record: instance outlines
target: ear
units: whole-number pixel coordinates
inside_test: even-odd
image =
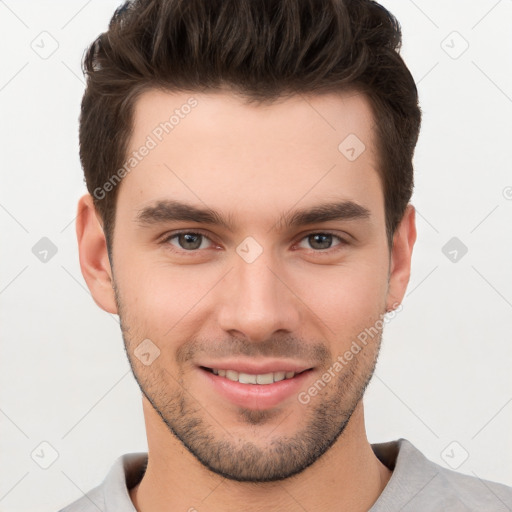
[[[117,314],[117,309],[113,287],[112,272],[108,255],[106,240],[100,218],[94,206],[91,194],[86,194],[79,199],[76,226],[76,231],[78,242],[80,267],[84,278],[95,302],[101,308],[107,312]]]
[[[393,245],[391,251],[389,281],[388,287],[387,306],[388,310],[395,309],[402,302],[410,277],[411,260],[413,248],[416,239],[415,208],[409,203],[401,221],[395,232],[393,239]]]

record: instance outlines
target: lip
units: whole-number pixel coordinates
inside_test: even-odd
[[[198,367],[199,376],[203,380],[206,387],[210,387],[221,396],[237,406],[255,410],[263,410],[275,407],[291,396],[296,396],[304,386],[305,380],[308,379],[313,369],[308,369],[290,379],[286,379],[270,384],[261,385],[259,384],[244,384],[232,381],[222,376],[216,375],[202,367]],[[214,366],[214,368],[239,370],[236,368],[247,368],[241,364],[237,364],[231,368],[219,367]],[[270,373],[271,370],[261,371],[259,368],[257,372],[245,370],[248,373]],[[276,371],[285,371],[281,365],[282,370],[273,370]],[[287,371],[295,371],[291,369]]]

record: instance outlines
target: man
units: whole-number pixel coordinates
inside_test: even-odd
[[[77,231],[82,272],[96,303],[104,310],[119,315],[127,356],[142,393],[149,453],[120,456],[103,483],[64,511],[143,511],[373,511],[507,510],[512,507],[511,488],[455,473],[428,461],[407,439],[371,445],[366,438],[362,397],[375,369],[385,317],[400,307],[409,279],[412,252],[416,237],[414,207],[409,203],[413,186],[412,158],[421,123],[415,84],[398,51],[401,40],[398,22],[382,6],[368,0],[280,0],[143,0],[127,3],[117,10],[107,31],[91,45],[85,59],[87,82],[80,122],[80,153],[89,192],[78,203]]]

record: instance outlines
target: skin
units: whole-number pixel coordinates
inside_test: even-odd
[[[140,484],[129,491],[137,511],[182,510],[234,511],[242,508],[247,511],[362,511],[370,509],[388,482],[392,472],[376,458],[366,437],[362,395],[375,368],[382,333],[366,345],[307,405],[294,394],[273,407],[260,409],[256,400],[243,407],[230,402],[205,381],[198,363],[233,354],[244,361],[281,360],[297,362],[312,368],[300,389],[306,392],[363,331],[402,301],[410,275],[411,254],[416,238],[414,207],[409,204],[389,249],[385,228],[384,198],[377,168],[372,112],[365,95],[352,93],[294,96],[270,106],[248,105],[229,92],[199,93],[148,91],[137,100],[129,152],[138,149],[156,126],[193,96],[199,104],[121,181],[117,204],[111,268],[101,221],[88,194],[79,199],[77,229],[81,270],[96,303],[104,310],[120,316],[127,355],[141,390],[149,453],[148,469]],[[162,199],[174,199],[215,210],[233,220],[233,228],[188,221],[142,224],[137,221],[138,212]],[[335,220],[288,228],[278,221],[290,210],[315,206],[328,200],[350,200],[370,210],[368,218]],[[367,149],[354,161],[349,161],[337,147],[350,134],[356,134]],[[206,235],[198,249],[186,250],[180,237],[168,238],[177,230],[199,231]],[[251,264],[238,255],[236,248],[250,235],[263,250]],[[147,338],[161,351],[151,365],[144,365],[133,352]],[[323,247],[311,235],[325,232],[335,235]]]

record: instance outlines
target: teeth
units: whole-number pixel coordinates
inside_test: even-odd
[[[275,372],[274,375],[274,382],[280,381],[285,379],[285,372]]]
[[[256,380],[257,384],[270,384],[274,382],[273,377],[273,373],[268,373],[266,374],[261,374],[256,376]]]
[[[233,381],[238,381],[239,374],[238,373],[238,372],[231,370],[226,370],[226,378]]]
[[[234,371],[235,370],[212,369],[213,373],[220,376],[225,377],[231,381],[238,382],[245,384],[263,384],[261,385],[269,384],[283,380],[292,378],[295,376],[295,372],[284,372],[284,371],[262,374],[257,375]]]
[[[257,377],[258,376],[240,372],[238,376],[238,380],[240,383],[249,384],[256,384],[257,382]]]

